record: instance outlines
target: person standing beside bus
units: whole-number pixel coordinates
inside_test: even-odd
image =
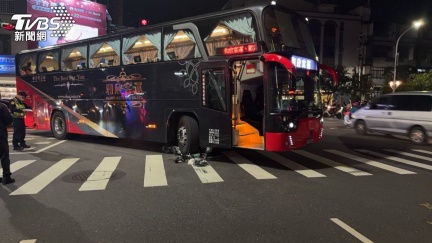
[[[13,120],[13,118],[8,108],[5,104],[1,103],[0,104],[0,156],[1,164],[3,171],[3,178],[0,178],[0,182],[2,182],[2,184],[9,184],[15,182],[15,180],[11,178],[10,165],[9,151],[8,138],[7,126],[11,125]]]
[[[25,113],[24,109],[29,108],[24,102],[24,100],[27,96],[26,92],[22,91],[20,91],[16,96],[16,97],[12,99],[9,104],[11,106],[9,107],[13,117],[13,128],[14,130],[13,135],[13,139],[12,141],[14,149],[19,151],[24,149],[25,148],[29,148],[31,147],[26,144],[25,139],[26,131],[24,119]]]

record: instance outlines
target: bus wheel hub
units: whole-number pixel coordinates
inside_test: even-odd
[[[186,143],[187,139],[187,131],[185,127],[180,127],[178,130],[178,137],[177,135],[178,141],[179,143],[184,145]]]

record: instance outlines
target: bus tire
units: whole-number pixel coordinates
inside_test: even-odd
[[[199,152],[199,129],[197,121],[193,118],[189,116],[182,116],[179,121],[177,132],[177,143],[180,150],[180,151],[183,155],[191,153],[195,153]]]
[[[58,111],[54,113],[51,120],[51,130],[55,138],[62,140],[67,138],[67,130],[65,117],[63,113],[59,111]]]

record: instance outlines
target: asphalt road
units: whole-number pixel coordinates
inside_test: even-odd
[[[176,155],[161,152],[162,145],[130,140],[111,139],[83,136],[73,140],[62,141],[54,139],[49,133],[29,130],[26,141],[33,147],[22,152],[11,151],[12,169],[16,183],[0,187],[0,242],[218,242],[432,242],[432,146],[417,146],[402,137],[388,137],[376,134],[360,137],[351,129],[344,126],[341,120],[331,118],[325,121],[324,140],[299,150],[283,153],[271,153],[239,149],[214,151],[209,159],[209,165],[201,167],[175,162]]]

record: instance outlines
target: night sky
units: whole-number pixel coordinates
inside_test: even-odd
[[[125,14],[130,13],[136,18],[145,18],[149,19],[150,23],[158,23],[175,19],[197,15],[220,10],[228,1],[226,0],[124,0],[124,10]],[[432,0],[307,0],[315,4],[317,2],[338,4],[337,11],[342,11],[351,9],[356,6],[363,4],[367,4],[369,2],[372,8],[372,16],[374,21],[379,22],[411,23],[413,21],[422,18],[427,22],[432,22],[432,19],[428,21],[427,17],[432,15]]]

